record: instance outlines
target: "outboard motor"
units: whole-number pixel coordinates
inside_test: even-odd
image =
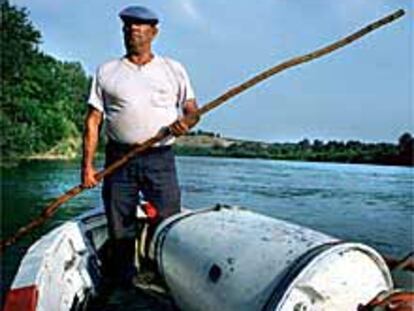
[[[157,263],[161,274],[165,280],[176,303],[182,310],[223,311],[298,311],[325,310],[346,311],[357,310],[359,306],[367,303],[380,292],[390,290],[393,286],[390,272],[381,256],[373,249],[363,244],[342,242],[335,238],[298,225],[265,216],[244,209],[219,207],[213,209],[191,212],[185,212],[165,220],[158,228],[152,240],[150,255]]]

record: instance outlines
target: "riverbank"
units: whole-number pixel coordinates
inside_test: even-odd
[[[406,166],[414,166],[413,151],[413,140],[410,134],[405,134],[405,139],[400,139],[399,144],[385,143],[365,143],[357,141],[332,141],[324,142],[320,140],[310,141],[306,139],[296,143],[268,143],[257,141],[251,141],[222,137],[218,134],[207,132],[197,131],[181,137],[177,138],[174,148],[177,155],[186,156],[200,156],[242,158],[253,158],[279,160],[292,160],[299,161],[370,164]],[[17,166],[20,161],[43,160],[73,160],[81,157],[81,138],[72,138],[60,143],[46,152],[42,153],[1,159],[1,167]],[[98,157],[103,155],[102,147],[98,152]]]
[[[81,153],[81,149],[82,143],[81,138],[70,138],[61,141],[53,147],[45,152],[34,153],[32,154],[14,155],[6,157],[2,156],[1,159],[0,166],[4,168],[13,167],[18,166],[20,162],[38,160],[73,160],[80,157]]]
[[[175,146],[177,155],[196,156],[227,157],[234,158],[253,158],[279,160],[288,160],[314,162],[327,162],[357,164],[374,164],[383,165],[414,166],[413,149],[414,151],[414,140],[409,132],[404,134],[400,137],[398,144],[386,143],[366,143],[354,140],[350,141],[330,141],[326,142],[316,139],[312,141],[304,139],[296,143],[269,143],[228,138],[224,138],[217,134],[199,131],[177,139]]]

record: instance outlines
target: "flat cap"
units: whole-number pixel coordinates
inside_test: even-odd
[[[145,23],[154,25],[158,24],[159,20],[157,16],[154,12],[147,8],[142,6],[129,6],[124,9],[119,13],[119,17],[121,18],[123,22],[134,22]]]

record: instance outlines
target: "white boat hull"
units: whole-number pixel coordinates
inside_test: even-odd
[[[248,311],[271,310],[277,311],[298,310],[356,310],[357,304],[365,304],[380,292],[390,290],[393,286],[390,272],[381,256],[370,247],[356,243],[344,243],[333,237],[303,227],[248,211],[235,208],[214,208],[201,211],[187,211],[169,218],[160,225],[151,243],[150,256],[155,260],[175,302],[183,311],[242,310]],[[73,221],[66,222],[43,237],[30,248],[24,257],[6,299],[5,311],[21,310],[36,311],[69,311],[84,310],[90,296],[95,295],[102,279],[102,263],[99,256],[107,240],[107,224],[103,210],[94,210]]]

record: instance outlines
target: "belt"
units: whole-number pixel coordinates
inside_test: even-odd
[[[120,143],[113,140],[108,140],[106,147],[108,149],[123,151],[128,151],[137,146],[136,144],[130,144]],[[143,154],[154,153],[156,153],[168,151],[172,149],[172,145],[163,145],[161,146],[155,147],[151,147],[147,149],[143,152]]]

